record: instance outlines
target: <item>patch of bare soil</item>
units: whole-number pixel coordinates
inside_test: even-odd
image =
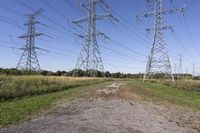
[[[0,132],[13,133],[199,133],[194,127],[189,124],[194,123],[192,118],[194,118],[200,114],[193,114],[196,112],[179,111],[167,106],[157,104],[149,103],[149,104],[137,101],[131,100],[125,100],[117,97],[117,93],[120,89],[121,83],[115,83],[101,89],[95,90],[92,92],[87,94],[86,97],[57,105],[51,112],[43,116],[21,124],[8,127],[9,128],[0,129]],[[182,121],[188,121],[188,125],[180,120],[180,118],[185,119]],[[196,119],[196,125],[200,122]]]

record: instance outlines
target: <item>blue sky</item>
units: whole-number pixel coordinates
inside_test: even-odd
[[[43,36],[36,39],[36,46],[42,48],[49,50],[51,52],[43,54],[40,50],[38,57],[42,69],[50,70],[54,71],[59,70],[70,70],[74,68],[80,51],[80,46],[75,41],[74,37],[71,32],[75,32],[75,29],[70,25],[69,20],[71,20],[83,17],[84,15],[78,8],[76,0],[5,0],[1,0],[0,7],[0,61],[1,59],[0,67],[7,68],[11,68],[16,67],[22,52],[16,48],[25,46],[25,41],[16,37],[26,33],[26,27],[22,25],[28,20],[25,15],[42,8],[46,10],[36,19],[49,27],[39,25],[36,27],[37,31],[47,34],[54,38],[51,38]],[[118,44],[109,41],[105,43],[99,40],[98,42],[102,56],[103,62],[106,70],[113,72],[135,73],[144,72],[151,45],[152,45],[152,36],[145,33],[145,28],[148,26],[152,26],[154,20],[150,19],[142,19],[142,23],[136,20],[136,15],[147,11],[145,0],[104,0],[110,7],[114,11],[113,14],[121,22],[112,24],[109,20],[97,22],[97,29],[103,32]],[[200,1],[196,0],[174,0],[174,4],[169,3],[170,0],[166,0],[164,4],[164,8],[181,7],[186,6],[186,10],[185,14],[179,14],[165,15],[164,18],[165,24],[174,25],[174,32],[169,31],[165,31],[165,39],[169,53],[171,63],[173,70],[176,63],[178,65],[179,54],[182,54],[183,58],[183,72],[188,68],[188,72],[192,73],[192,65],[195,64],[196,72],[198,75],[200,67],[199,59],[200,55],[199,37],[200,33],[200,21],[199,17],[200,7],[199,9]],[[56,11],[48,6],[42,1],[46,1],[56,9]],[[25,3],[29,7],[25,7],[17,2],[18,1]],[[141,55],[139,55],[133,51],[141,52]]]

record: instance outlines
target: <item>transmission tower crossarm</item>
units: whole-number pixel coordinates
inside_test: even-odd
[[[72,23],[77,24],[84,22],[88,20],[88,17],[86,17],[76,20],[72,21]]]
[[[96,14],[95,16],[95,20],[99,20],[103,19],[107,17],[107,18],[111,18],[118,22],[120,21],[116,18],[110,13],[106,14]],[[90,18],[86,17],[76,20],[72,21],[72,23],[79,25],[79,23],[80,23],[84,22],[89,21]]]
[[[110,39],[105,33],[98,31],[97,31],[96,35],[99,36],[103,36],[105,38],[110,40]]]
[[[33,24],[39,24],[39,22],[37,21],[32,20],[27,22],[23,25],[27,26],[31,23],[30,22]]]
[[[40,50],[47,52],[51,52],[50,51],[42,48],[36,47],[33,48]]]
[[[106,14],[97,14],[96,16],[96,20],[98,20],[106,18],[112,18],[117,21],[118,21],[118,19],[114,17],[112,17],[114,16],[110,13]]]
[[[49,52],[49,51],[42,48],[37,47],[33,46],[31,48],[37,49],[40,50],[47,52]],[[21,50],[26,50],[30,47],[28,47],[23,48],[17,48]]]
[[[165,25],[161,27],[163,31],[164,30],[168,29],[171,30],[173,33],[174,29],[173,31],[173,25]],[[146,32],[151,32],[149,31],[155,30],[155,27],[151,28],[146,28]]]
[[[185,7],[181,7],[183,8],[177,8],[173,9],[175,8],[163,10],[157,13],[162,13],[163,15],[167,14],[180,13],[184,13],[185,9]],[[140,15],[136,15],[136,18],[139,20],[143,19],[141,18],[146,18],[151,17],[155,15],[155,12],[148,12],[144,13]]]
[[[27,34],[20,36],[18,36],[18,38],[23,39],[24,38],[31,37],[35,37],[40,36],[45,34],[42,33],[36,33],[32,34],[29,34],[31,35]]]
[[[104,7],[108,8],[106,9],[110,9],[110,8],[103,0],[98,0],[100,4],[104,5]]]
[[[35,18],[41,14],[44,10],[43,8],[40,9],[35,12],[36,13],[30,14],[26,14],[27,16],[31,16],[29,17]]]

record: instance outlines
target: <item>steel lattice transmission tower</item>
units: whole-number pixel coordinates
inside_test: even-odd
[[[105,37],[103,38],[109,39],[105,34],[101,32],[96,29],[96,22],[97,20],[101,20],[105,18],[109,18],[111,20],[116,20],[117,22],[117,19],[113,17],[113,16],[108,5],[102,0],[86,0],[84,3],[83,0],[82,1],[78,1],[80,6],[80,7],[86,16],[80,19],[72,21],[72,23],[85,30],[84,25],[83,27],[84,23],[87,27],[83,34],[76,34],[77,37],[82,39],[84,43],[81,43],[82,47],[75,67],[73,75],[76,76],[78,75],[78,71],[83,69],[86,73],[85,72],[84,76],[96,77],[98,71],[100,72],[104,72],[104,67],[100,52],[99,46],[97,41],[97,37],[100,36]],[[100,15],[96,13],[97,8],[99,9],[103,9],[104,13]]]
[[[183,63],[182,54],[179,54],[179,72],[178,79],[180,79],[184,77],[183,70],[183,65],[182,61]]]
[[[29,17],[28,23],[27,21],[24,25],[28,27],[27,33],[24,35],[17,37],[21,39],[26,39],[26,43],[25,47],[19,49],[22,50],[23,50],[23,52],[17,66],[17,69],[21,70],[26,74],[31,74],[33,72],[37,72],[41,70],[39,62],[37,56],[36,49],[44,50],[35,46],[35,37],[37,37],[45,34],[40,33],[37,33],[35,30],[35,25],[41,23],[35,20],[37,16],[39,16],[44,10],[45,9],[41,9],[32,14],[28,14],[27,16]]]
[[[163,31],[166,29],[171,29],[173,32],[173,28],[172,25],[168,26],[163,24],[163,15],[167,14],[171,14],[176,12],[180,12],[182,13],[184,12],[184,8],[167,9],[163,9],[163,0],[147,0],[147,3],[149,6],[154,5],[154,11],[152,12],[148,12],[141,15],[138,15],[137,18],[139,19],[142,17],[154,17],[154,27],[152,28],[147,28],[146,30],[147,32],[154,31],[153,40],[153,42],[150,54],[148,58],[147,66],[146,67],[146,71],[144,75],[143,80],[144,81],[151,78],[154,78],[155,76],[160,74],[165,76],[165,78],[170,79],[174,82],[174,78],[169,58],[168,51],[166,47],[166,44],[164,40],[164,35]]]
[[[195,76],[195,64],[193,64],[193,73],[192,71],[193,74],[191,75]]]

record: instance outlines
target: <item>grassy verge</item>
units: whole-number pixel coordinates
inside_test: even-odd
[[[168,83],[170,82],[166,83],[166,81],[164,84],[169,86],[184,90],[189,91],[193,91],[200,92],[200,81],[198,80],[178,80],[180,81],[176,81],[175,83]]]
[[[41,110],[49,108],[54,103],[60,99],[64,99],[68,100],[72,98],[77,97],[84,94],[86,92],[87,92],[95,87],[102,86],[108,83],[99,83],[99,84],[81,87],[74,88],[70,88],[66,90],[59,92],[58,92],[47,94],[36,96],[29,97],[25,97],[21,99],[9,101],[1,102],[0,105],[0,127],[4,127],[5,126],[19,121],[24,120],[30,116],[31,115],[36,114]]]
[[[2,101],[9,100],[15,98],[19,98],[27,96],[39,95],[54,92],[61,91],[69,88],[76,87],[80,86],[93,84],[109,80],[113,80],[111,79],[97,78],[83,78],[63,77],[43,76],[0,76],[0,100]]]
[[[171,81],[161,80],[150,80],[149,82],[155,83],[159,83],[165,85],[175,88],[184,90],[189,91],[193,91],[200,92],[200,81],[198,80],[182,79],[184,80],[178,80],[174,82],[176,83],[169,82]]]
[[[133,93],[137,95],[141,98],[149,100],[158,101],[162,101],[172,103],[176,105],[178,105],[190,107],[196,109],[200,110],[200,92],[184,90],[168,86],[162,84],[154,83],[147,83],[143,84],[142,82],[138,81],[132,81],[127,84],[128,90],[131,93]]]

